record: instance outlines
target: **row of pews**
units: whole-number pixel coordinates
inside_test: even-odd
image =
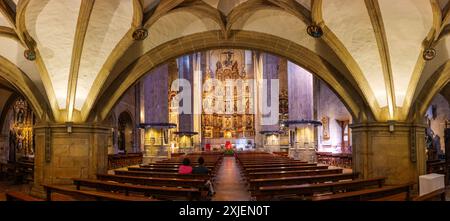
[[[46,201],[81,200],[112,201],[157,201],[161,200],[180,201],[200,201],[209,200],[208,191],[206,184],[208,180],[214,181],[215,174],[222,160],[223,153],[194,153],[188,155],[145,165],[143,164],[125,169],[114,170],[114,174],[97,174],[96,179],[73,178],[73,185],[43,185],[46,195]],[[205,158],[205,165],[210,169],[210,173],[206,175],[192,174],[178,174],[178,168],[185,157],[190,158],[191,162],[195,166],[199,157]],[[21,198],[17,192],[7,193],[7,200],[21,200],[30,201],[30,198]]]
[[[30,159],[26,159],[24,158],[17,161],[9,161],[5,163],[0,162],[0,180],[6,179],[7,180],[14,180],[14,183],[19,184],[28,183],[33,181],[34,179],[34,161]]]
[[[358,173],[344,173],[342,168],[330,168],[327,166],[293,160],[287,157],[265,153],[251,152],[236,153],[236,157],[242,172],[243,177],[247,181],[249,190],[253,199],[260,201],[298,200],[299,201],[342,201],[346,200],[357,201],[403,201],[416,200],[421,201],[435,199],[445,200],[445,189],[439,190],[421,197],[412,197],[411,191],[412,185],[408,184],[391,186],[385,185],[386,178],[381,177],[366,179],[360,179]]]
[[[114,169],[121,168],[133,165],[141,164],[143,159],[143,154],[141,153],[129,153],[125,154],[114,154],[108,155],[108,170],[110,170]]]

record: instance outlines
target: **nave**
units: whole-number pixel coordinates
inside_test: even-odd
[[[275,154],[259,152],[240,152],[232,156],[225,156],[221,153],[206,153],[190,154],[172,159],[150,164],[143,164],[114,170],[112,174],[97,174],[97,179],[87,179],[73,178],[73,185],[45,185],[46,198],[42,199],[31,196],[25,191],[26,187],[10,189],[4,189],[4,185],[0,186],[2,192],[5,191],[5,199],[11,201],[72,201],[76,200],[89,201],[158,201],[162,200],[189,201],[283,201],[287,200],[304,201],[429,201],[448,200],[448,190],[442,189],[418,197],[411,184],[389,185],[385,183],[385,177],[363,179],[357,173],[350,170],[321,164],[304,162]],[[210,174],[178,174],[178,167],[184,159],[189,158],[194,166],[198,157],[203,157]],[[208,194],[209,190],[205,184],[211,180],[215,194]]]

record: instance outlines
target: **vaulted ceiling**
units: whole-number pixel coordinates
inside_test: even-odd
[[[85,121],[97,99],[119,73],[125,71],[138,59],[150,51],[172,40],[202,32],[219,31],[228,37],[232,31],[240,30],[268,34],[287,40],[307,48],[335,66],[338,71],[350,73],[352,83],[359,89],[377,120],[405,120],[414,105],[414,101],[427,86],[426,82],[434,77],[444,86],[449,78],[448,65],[450,53],[450,27],[449,0],[404,0],[400,1],[380,0],[160,0],[0,0],[0,66],[7,66],[0,75],[8,71],[17,74],[8,76],[10,80],[21,73],[19,86],[32,86],[32,93],[44,109],[48,109],[56,122]],[[306,27],[314,23],[323,29],[323,37],[316,39],[306,34]],[[149,36],[143,41],[134,41],[131,34],[141,26],[149,31]],[[432,61],[425,61],[422,55],[426,48],[434,48],[438,54]],[[32,61],[26,59],[23,52],[28,49],[36,51],[36,60]]]

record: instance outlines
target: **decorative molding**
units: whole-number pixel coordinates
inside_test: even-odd
[[[133,63],[118,76],[109,80],[110,84],[103,87],[102,94],[98,95],[91,110],[96,110],[96,113],[91,112],[87,112],[90,120],[96,119],[100,121],[107,116],[114,105],[126,90],[130,87],[143,76],[160,64],[168,60],[194,51],[198,51],[215,48],[242,48],[269,51],[274,54],[287,58],[310,71],[327,83],[343,102],[351,113],[355,120],[365,121],[368,117],[373,118],[369,108],[363,110],[368,105],[363,99],[358,89],[353,87],[349,79],[341,74],[331,65],[327,61],[305,48],[292,42],[269,35],[255,32],[245,31],[237,31],[233,33],[233,39],[227,40],[222,38],[219,31],[209,31],[207,32],[195,34],[170,41],[155,48],[143,55]],[[180,47],[175,50],[167,45],[175,45],[186,45],[186,47]],[[162,54],[166,55],[163,57],[159,56]],[[203,42],[208,42],[207,46]]]
[[[144,28],[139,28],[137,29],[133,32],[132,36],[135,41],[141,41],[145,40],[148,36],[148,30]]]
[[[67,113],[67,117],[65,121],[70,122],[74,121],[73,116],[75,102],[76,92],[81,59],[85,39],[87,31],[89,24],[90,17],[94,6],[95,0],[82,0],[77,23],[72,54],[68,85],[66,107]]]
[[[389,50],[388,42],[385,29],[380,7],[377,0],[365,0],[365,2],[368,12],[375,34],[379,51],[383,71],[387,97],[389,114],[391,120],[395,119],[396,115],[395,114],[396,109],[395,94],[391,61]]]

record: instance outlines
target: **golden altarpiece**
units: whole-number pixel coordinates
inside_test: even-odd
[[[253,85],[253,74],[246,71],[245,62],[245,52],[242,50],[216,50],[207,53],[207,62],[215,63],[215,71],[211,71],[208,64],[203,77],[203,86],[209,79],[216,79],[224,90],[221,90],[214,85],[210,91],[204,91],[202,96],[203,106],[216,107],[215,111],[208,113],[203,107],[202,121],[202,134],[204,139],[240,139],[245,138],[250,139],[255,137],[255,116],[253,110],[254,98]],[[228,82],[235,82],[230,85]]]
[[[10,147],[9,160],[14,162],[25,158],[29,159],[34,157],[34,140],[33,127],[35,120],[33,112],[26,101],[22,98],[18,98],[13,104],[13,117],[10,121],[10,125],[9,142]]]

